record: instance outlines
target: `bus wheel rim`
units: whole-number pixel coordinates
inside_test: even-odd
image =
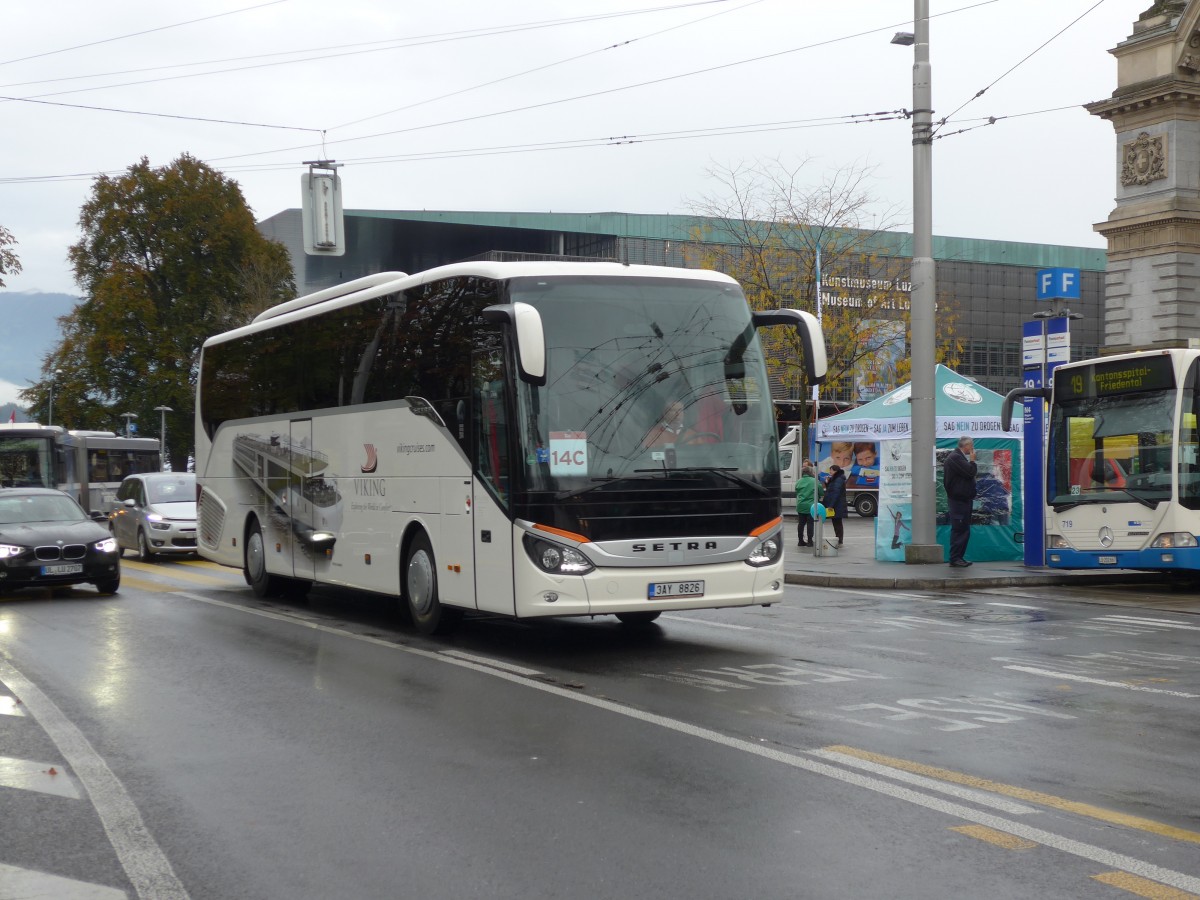
[[[414,612],[421,615],[427,614],[432,604],[432,589],[433,579],[432,566],[428,555],[423,551],[417,551],[410,560],[408,570],[408,595]]]
[[[257,579],[263,574],[264,568],[264,556],[262,539],[260,534],[256,532],[249,537],[247,549],[247,560],[250,573],[252,578]]]

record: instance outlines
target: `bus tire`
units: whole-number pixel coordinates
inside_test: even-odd
[[[139,528],[137,534],[137,540],[138,558],[142,561],[146,562],[151,561],[154,555],[149,545],[143,529]]]
[[[256,519],[252,519],[246,533],[244,560],[244,574],[247,582],[251,587],[256,597],[265,598],[279,593],[282,587],[281,578],[268,573],[266,568],[265,547],[260,526]]]
[[[627,613],[617,613],[616,616],[621,623],[625,625],[638,626],[647,625],[655,621],[661,614],[661,610],[656,611],[635,612]]]
[[[875,517],[878,512],[878,503],[876,495],[872,494],[859,494],[855,501],[854,506],[857,513],[863,517]]]
[[[404,601],[413,624],[420,633],[428,635],[448,632],[457,622],[458,618],[457,611],[448,609],[441,604],[438,593],[437,567],[430,541],[424,532],[419,532],[409,546],[402,581]]]

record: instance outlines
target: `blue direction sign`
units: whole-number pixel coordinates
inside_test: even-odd
[[[1036,300],[1041,301],[1059,299],[1073,299],[1077,300],[1081,298],[1081,270],[1076,268],[1050,268],[1037,271],[1037,291]]]

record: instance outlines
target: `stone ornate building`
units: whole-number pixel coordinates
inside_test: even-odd
[[[1110,51],[1118,60],[1118,85],[1111,98],[1089,104],[1088,111],[1111,122],[1116,133],[1116,205],[1106,221],[1094,226],[1108,241],[1103,347],[1106,352],[1181,346],[1200,341],[1200,0],[1160,0],[1139,17],[1129,38]]]

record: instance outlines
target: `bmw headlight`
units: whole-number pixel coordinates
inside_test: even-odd
[[[0,559],[6,559],[15,557],[21,554],[25,548],[15,545],[0,544]]]
[[[779,536],[776,534],[764,539],[753,548],[746,561],[753,567],[762,567],[773,564],[779,560],[782,552],[782,545]]]
[[[93,546],[96,551],[103,553],[111,553],[117,551],[117,541],[111,537],[96,542]]]
[[[583,554],[576,549],[526,534],[523,541],[525,549],[530,558],[542,571],[557,575],[583,575],[592,571],[595,567]]]

